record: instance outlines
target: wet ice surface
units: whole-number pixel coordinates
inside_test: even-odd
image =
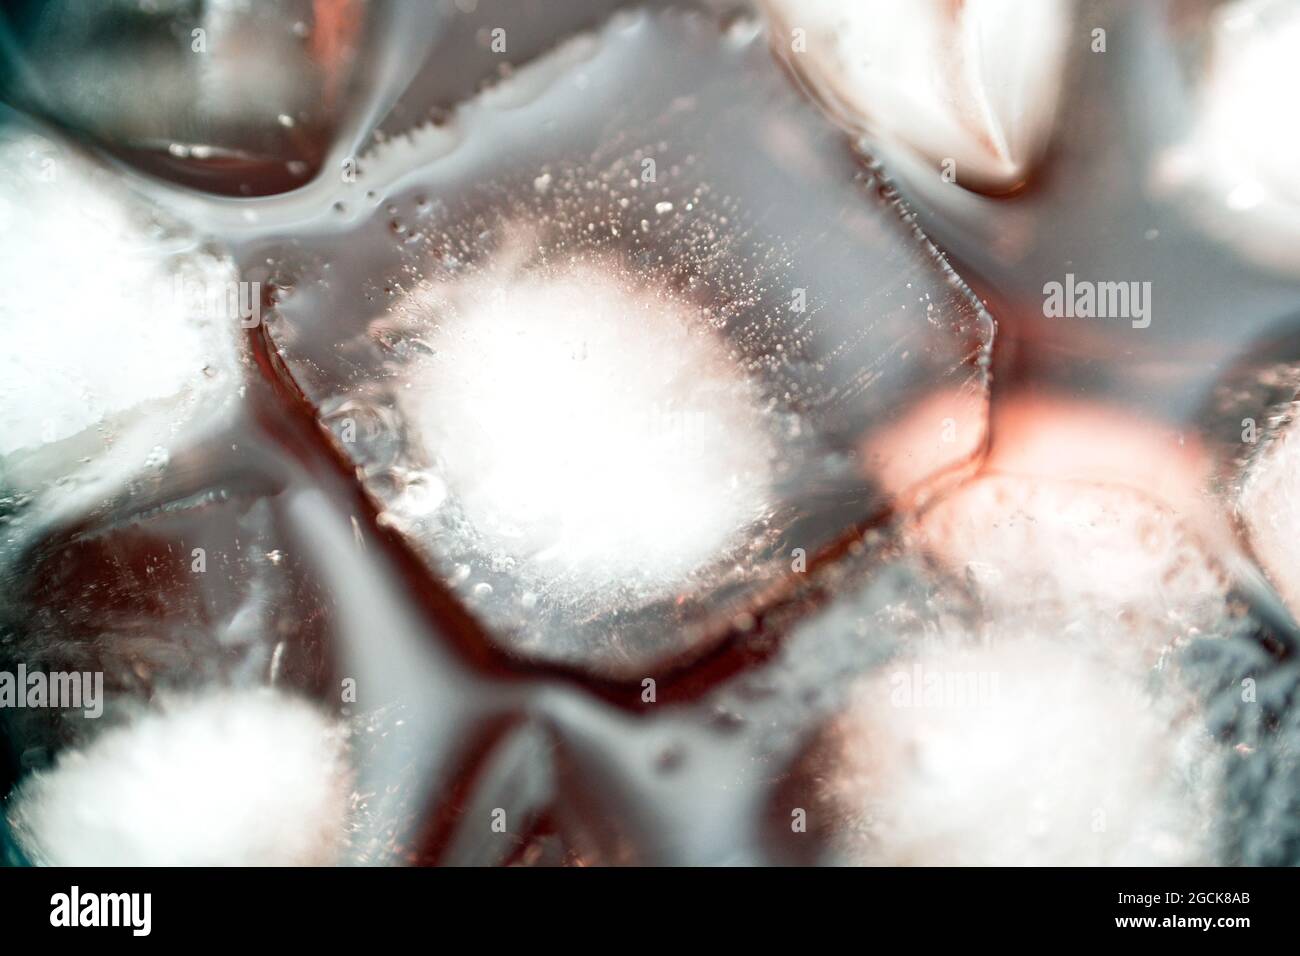
[[[1062,634],[1120,632],[1132,651],[1154,661],[1169,648],[1218,627],[1226,614],[1227,574],[1185,523],[1158,500],[1123,487],[992,474],[978,477],[917,516],[911,540],[950,572],[967,577],[985,608],[995,611],[1002,622],[1025,621],[1037,626],[1054,616]]]
[[[1073,487],[1064,499],[1050,480],[1028,493],[996,476],[977,479],[934,504],[891,549],[897,556],[868,575],[873,584],[845,591],[836,605],[801,622],[771,673],[770,700],[733,702],[739,713],[788,710],[792,699],[803,699],[801,723],[821,728],[800,744],[769,737],[769,753],[794,754],[776,787],[769,816],[778,847],[794,859],[896,865],[1169,864],[1259,859],[1268,838],[1228,807],[1254,779],[1269,781],[1262,802],[1275,820],[1279,792],[1295,777],[1286,736],[1261,732],[1272,704],[1245,703],[1242,678],[1293,684],[1258,642],[1259,625],[1193,543],[1161,525],[1169,520],[1161,505],[1112,486]],[[1142,542],[1123,540],[1124,567],[1105,567],[1102,551],[1145,525]],[[811,840],[789,835],[792,813],[804,811]],[[1122,504],[1125,522],[1119,526],[1105,513]],[[902,585],[882,590],[891,577]]]
[[[1215,860],[1229,864],[1293,866],[1300,855],[1300,762],[1295,741],[1300,730],[1300,672],[1293,663],[1280,666],[1251,634],[1253,625],[1247,619],[1224,640],[1200,641],[1190,647],[1181,664],[1193,680],[1204,703],[1204,723],[1217,740],[1233,747],[1225,759],[1223,786],[1215,810],[1214,835]],[[1254,689],[1254,701],[1245,702],[1246,688]]]
[[[1187,727],[1174,700],[1152,700],[1137,679],[1090,657],[1086,649],[1039,636],[916,656],[859,685],[845,715],[836,723],[824,799],[845,823],[837,847],[851,861],[887,865],[1174,865],[1205,861],[1208,850],[1205,837],[1218,771],[1209,758],[1210,740],[1194,719]]]
[[[341,194],[335,224],[306,240],[257,245],[247,258],[280,292],[267,328],[287,371],[353,462],[387,522],[404,529],[432,566],[515,652],[608,673],[643,674],[648,661],[706,647],[740,620],[751,620],[760,591],[844,541],[890,504],[857,444],[864,430],[889,421],[943,382],[979,402],[990,323],[942,261],[851,160],[836,133],[773,72],[761,34],[744,21],[723,34],[705,17],[623,16],[595,35],[577,38],[465,105],[447,125],[387,143],[362,160],[359,184]],[[970,452],[965,445],[947,450],[939,468]],[[650,88],[640,80],[647,69],[664,79]]]
[[[304,701],[267,689],[211,693],[167,700],[157,712],[136,714],[129,723],[106,731],[83,751],[65,752],[52,768],[30,776],[10,801],[9,818],[18,842],[33,861],[54,866],[307,866],[337,863],[343,843],[351,789],[341,728]]]
[[[1011,197],[985,196],[943,179],[936,165],[867,137],[922,226],[951,257],[955,267],[984,296],[1002,331],[1002,381],[1023,380],[1132,406],[1184,429],[1230,440],[1242,426],[1205,421],[1206,402],[1222,378],[1243,355],[1270,358],[1283,343],[1300,305],[1300,274],[1288,263],[1284,222],[1294,220],[1289,178],[1278,179],[1277,157],[1288,155],[1284,95],[1295,59],[1272,52],[1275,43],[1285,50],[1293,4],[1225,4],[1206,18],[1139,5],[1099,6],[1070,29],[1064,87],[1043,168]],[[1068,275],[1090,282],[1150,283],[1150,326],[1134,329],[1131,318],[1046,317],[1044,286]],[[1092,30],[1106,30],[1107,52],[1093,53]]]
[[[1258,228],[1286,217],[1285,184],[1270,183],[1271,151],[1250,155],[1256,146],[1288,134],[1267,120],[1232,135],[1206,134],[1206,126],[1239,117],[1223,104],[1246,99],[1266,110],[1284,84],[1263,86],[1281,67],[1259,50],[1286,18],[1259,3],[1257,19],[1237,17],[1242,45],[1219,53],[1233,60],[1201,84],[1209,108],[1193,126],[1200,148],[1209,142],[1233,155],[1201,163],[1196,208],[1166,183],[1122,184],[1135,152],[1166,173],[1157,144],[1192,132],[1141,114],[1116,131],[1098,102],[1138,102],[1124,92],[1143,70],[1091,62],[1071,92],[1073,122],[1060,131],[1054,167],[1013,200],[991,202],[941,184],[926,165],[885,164],[994,308],[1003,334],[985,474],[919,512],[907,536],[935,572],[961,577],[976,603],[974,651],[1012,638],[1026,661],[1041,657],[1044,640],[1105,657],[1110,682],[1159,690],[1129,722],[1173,777],[1147,780],[1124,735],[1101,716],[1082,718],[1048,698],[1008,722],[1021,731],[999,735],[1021,758],[1013,775],[1025,790],[988,778],[961,803],[941,809],[942,781],[980,747],[964,729],[996,725],[998,713],[892,710],[888,669],[876,676],[871,709],[848,701],[795,775],[831,782],[820,805],[839,822],[824,828],[841,857],[855,860],[1026,857],[1120,858],[1134,852],[1153,862],[1180,858],[1230,863],[1295,860],[1295,665],[1287,650],[1295,626],[1277,615],[1270,595],[1256,608],[1230,566],[1246,546],[1288,596],[1288,495],[1295,469],[1285,441],[1297,382],[1294,370],[1295,276],[1285,268],[1286,244],[1265,239]],[[1076,795],[1115,787],[1135,789],[1123,803],[1136,812],[1154,794],[1158,816],[1182,822],[1153,844],[1150,829],[1111,843],[1132,815],[1093,835],[1084,812],[1025,843],[1020,832],[981,848],[981,833],[966,827],[968,838],[927,844],[972,802],[991,799],[981,813],[996,824],[1000,806],[1065,806]],[[1065,262],[1079,276],[1153,279],[1157,308],[1152,328],[1041,319],[1041,282],[1062,277]],[[1086,773],[1090,758],[1074,766],[1079,784],[1051,797],[1053,759],[1035,755],[1039,726],[1062,727],[1077,717],[1091,732],[1063,734],[1058,771],[1093,742],[1106,741],[1109,769],[1099,778]],[[1171,67],[1160,28],[1149,31],[1149,62]],[[1028,688],[1064,690],[1061,667],[1047,667]],[[1200,779],[1214,796],[1207,806],[1187,802],[1187,779]],[[941,679],[979,670],[949,660],[931,665]],[[1177,738],[1202,754],[1169,753],[1164,742]],[[1022,668],[1018,657],[992,669],[1005,679]],[[880,754],[914,756],[893,762],[887,784]],[[1252,196],[1260,203],[1253,213],[1231,203]],[[928,802],[931,813],[912,816],[910,804]],[[804,805],[810,785],[783,805]],[[886,452],[895,446],[886,434],[872,443]],[[1223,533],[1234,516],[1244,534]],[[1239,91],[1251,82],[1262,85],[1250,98]],[[1070,214],[1068,231],[1054,211]]]
[[[212,548],[215,566],[223,561],[214,529],[177,531],[185,519],[162,514],[179,499],[213,502],[229,490],[209,454],[196,451],[236,419],[244,372],[236,271],[222,250],[135,193],[72,147],[11,125],[0,136],[0,156],[7,174],[0,182],[0,201],[12,221],[1,260],[0,281],[6,291],[0,303],[0,577],[6,598],[0,607],[0,658],[52,668],[93,666],[106,672],[110,689],[136,691],[153,683],[155,672],[213,673],[201,665],[264,640],[231,620],[245,600],[259,601],[250,565],[236,559],[208,576],[191,573],[195,547]],[[54,746],[86,726],[52,711],[6,712],[16,757],[24,766],[40,766]],[[256,537],[259,516],[237,507],[232,527]],[[190,629],[214,622],[229,638],[212,645]],[[226,536],[227,560],[238,550]],[[154,520],[129,522],[152,510]],[[234,485],[257,483],[245,474]]]
[[[1196,119],[1184,142],[1162,156],[1157,177],[1162,187],[1188,195],[1191,214],[1205,232],[1234,249],[1248,261],[1285,274],[1300,271],[1300,255],[1296,253],[1300,199],[1287,157],[1295,155],[1300,145],[1295,125],[1281,120],[1292,108],[1285,91],[1300,83],[1300,67],[1293,54],[1300,37],[1300,8],[1283,0],[1239,0],[1219,6],[1209,24],[1206,72],[1195,94]]]
[[[416,289],[403,307],[410,324],[398,334],[422,335],[431,355],[413,363],[398,404],[435,471],[420,483],[408,484],[387,512],[397,521],[412,517],[411,533],[436,535],[442,549],[459,556],[480,552],[532,589],[579,608],[660,599],[686,583],[693,573],[735,555],[749,531],[765,519],[776,464],[762,393],[736,369],[713,334],[699,327],[694,304],[619,285],[617,263],[579,262],[529,274],[527,235],[511,239],[482,277]],[[440,510],[437,530],[421,526],[420,518]],[[455,503],[443,509],[444,493]]]
[[[0,208],[10,230],[22,229],[22,242],[8,241],[0,265],[0,279],[7,293],[0,302],[0,330],[4,352],[0,441],[7,486],[27,491],[40,476],[42,453],[62,443],[68,457],[105,449],[142,419],[162,416],[173,429],[202,402],[231,396],[238,371],[238,322],[226,293],[236,291],[234,267],[223,254],[143,200],[126,192],[108,173],[75,153],[74,148],[10,127],[0,140],[0,159],[7,173],[0,183]],[[151,428],[149,437],[166,444],[169,428]]]
[[[293,834],[321,825],[321,853],[346,829],[344,860],[363,863],[1146,862],[1295,862],[1295,669],[1199,538],[1204,473],[1198,436],[1054,406],[1033,411],[1052,427],[1029,436],[1005,413],[985,461],[986,381],[979,364],[988,322],[889,203],[893,194],[787,86],[743,20],[721,36],[707,17],[630,18],[571,44],[409,138],[390,139],[363,160],[360,180],[261,203],[244,229],[240,207],[188,204],[230,233],[247,278],[265,281],[277,314],[251,339],[260,365],[239,417],[168,443],[165,459],[136,455],[110,483],[9,543],[40,575],[4,581],[3,658],[104,668],[116,683],[106,727],[29,710],[5,727],[47,839],[105,848],[72,826],[87,791],[130,793],[94,759],[110,747],[132,761],[166,751],[177,725],[131,721],[138,704],[215,684],[306,693],[349,722],[356,779],[341,823],[333,761],[311,733],[255,740],[182,719],[232,769],[278,754],[214,821],[247,820],[216,850],[265,860],[258,819],[286,814]],[[119,847],[210,855],[215,843],[159,840],[130,801],[113,799],[88,821]],[[927,707],[925,678],[996,674],[1005,698]],[[947,231],[949,245],[997,259],[1060,228],[1026,229],[1015,202],[996,243]],[[1250,331],[1290,299],[1284,282],[1246,301]],[[1113,223],[1085,203],[1071,222],[1083,235]],[[557,661],[624,681],[582,680],[531,664]],[[1248,510],[1256,524],[1286,510],[1267,499]],[[920,505],[894,529],[881,520],[891,507]],[[339,678],[355,678],[360,698],[339,705]],[[207,576],[192,573],[193,547],[207,549]],[[921,670],[909,707],[892,696]],[[796,547],[808,551],[807,573],[792,573]],[[505,834],[491,829],[495,808],[507,809]],[[691,666],[674,654],[711,649]]]
[[[1296,564],[1300,547],[1300,445],[1292,404],[1279,412],[1280,421],[1268,432],[1260,436],[1261,446],[1242,475],[1236,506],[1254,554],[1295,614],[1300,610],[1300,573]]]
[[[290,675],[308,685],[319,679],[322,649],[313,642],[317,599],[285,549],[275,501],[288,482],[277,451],[253,428],[243,327],[261,302],[257,292],[242,286],[222,245],[181,221],[72,144],[12,122],[0,132],[0,209],[8,219],[0,272],[6,295],[0,301],[0,426],[0,670],[94,671],[103,674],[108,717],[158,693],[228,683],[244,687]],[[3,717],[9,753],[23,771],[44,767],[63,746],[88,740],[99,726],[75,710],[5,707]]]
[[[270,683],[318,693],[333,661],[324,597],[314,579],[303,571],[302,552],[288,536],[282,503],[298,478],[248,419],[237,415],[221,432],[181,432],[165,467],[138,467],[86,502],[64,503],[58,489],[36,506],[38,517],[23,512],[8,517],[0,579],[0,670],[12,671],[21,662],[31,671],[102,673],[106,718],[83,721],[79,712],[55,708],[6,708],[3,715],[11,756],[24,771],[46,767],[63,747],[87,743],[120,712],[170,693],[191,693],[213,686],[249,687]]]
[[[333,139],[346,131],[358,93],[365,94],[373,76],[356,65],[377,32],[382,33],[385,16],[354,0],[319,5],[306,0],[273,0],[261,3],[143,4],[122,0],[90,5],[55,0],[49,3],[16,5],[0,23],[11,59],[0,72],[0,85],[7,102],[21,104],[67,128],[78,129],[145,168],[200,188],[237,195],[262,195],[303,185],[320,169]]]
[[[1021,186],[1044,153],[1055,118],[1057,98],[1064,80],[1074,10],[1063,0],[1046,0],[1028,7],[996,0],[954,5],[935,0],[919,0],[901,11],[887,0],[864,0],[850,5],[831,0],[763,0],[773,22],[773,47],[846,127],[871,134],[894,149],[914,150],[933,168],[965,186],[998,194]]]

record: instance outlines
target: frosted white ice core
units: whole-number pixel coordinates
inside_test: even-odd
[[[10,132],[0,136],[0,211],[9,224],[0,236],[0,457],[61,441],[153,401],[198,396],[236,364],[239,322],[225,307],[229,295],[238,295],[233,268],[227,260],[201,249],[193,237],[164,225],[146,203],[128,196],[107,172],[34,134]]]
[[[847,847],[854,860],[884,865],[1177,865],[1205,859],[1207,800],[1217,777],[1206,734],[1175,699],[1154,698],[1135,680],[1068,644],[1030,637],[989,647],[934,652],[899,662],[860,686],[852,706],[839,724],[839,764],[825,785],[832,802],[866,841]]]
[[[402,397],[405,413],[464,515],[488,550],[518,563],[519,570],[575,592],[590,593],[621,581],[626,586],[669,589],[682,585],[689,573],[724,554],[767,509],[773,453],[757,388],[743,375],[714,332],[681,301],[652,289],[635,288],[601,264],[577,263],[532,274],[506,265],[488,275],[418,291],[409,306],[437,324],[426,339],[436,354],[415,368]]]
[[[7,813],[21,846],[36,862],[51,865],[322,865],[334,862],[344,839],[350,788],[342,738],[335,725],[306,702],[268,689],[209,692],[200,697],[177,700],[126,725],[109,729],[83,749],[63,753],[50,770],[39,772],[20,785]]]

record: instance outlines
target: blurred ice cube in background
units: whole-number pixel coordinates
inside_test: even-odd
[[[1208,233],[1231,247],[1248,260],[1292,276],[1300,274],[1300,188],[1296,182],[1295,161],[1300,152],[1300,131],[1289,118],[1295,112],[1290,93],[1300,82],[1300,63],[1294,53],[1300,41],[1300,6],[1288,0],[1237,0],[1216,7],[1206,30],[1204,62],[1193,78],[1194,121],[1185,141],[1171,148],[1161,159],[1154,174],[1159,188],[1187,193],[1189,212]]]
[[[763,0],[772,17],[774,48],[843,124],[860,132],[868,131],[887,157],[892,150],[909,149],[965,187],[992,193],[1011,192],[1023,184],[1046,149],[1056,118],[1056,107],[1068,63],[1066,48],[1074,28],[1072,0],[1046,0],[1029,4],[1008,0],[980,0],[952,5],[944,0],[916,0],[902,9],[890,0],[862,0],[849,4],[834,0]]]
[[[204,190],[238,196],[266,196],[299,187],[317,175],[328,158],[335,164],[349,154],[408,80],[445,13],[441,4],[383,4],[352,0],[116,0],[93,4],[56,0],[49,2],[13,2],[0,9],[0,94],[7,101],[84,137],[151,173]]]

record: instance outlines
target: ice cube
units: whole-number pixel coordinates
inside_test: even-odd
[[[1001,621],[1013,614],[1077,631],[1126,634],[1121,641],[1154,655],[1197,634],[1215,630],[1224,617],[1232,569],[1214,554],[1223,530],[1220,516],[1206,501],[1210,454],[1199,442],[1159,422],[1113,405],[1030,392],[1008,394],[996,405],[993,442],[974,477],[958,487],[935,486],[906,526],[909,544],[949,573],[968,580],[990,615]],[[895,429],[870,437],[870,453],[898,463],[919,434],[933,434],[935,411],[923,405]],[[909,475],[897,465],[889,474],[901,491]]]
[[[836,845],[844,861],[889,865],[1173,865],[1208,859],[1209,794],[1218,780],[1215,753],[1198,721],[1181,717],[1178,694],[1152,698],[1133,677],[1046,633],[981,648],[958,648],[898,660],[861,684],[852,704],[834,726],[826,757],[823,808],[838,817]]]
[[[834,0],[766,0],[773,46],[841,121],[855,130],[865,130],[885,154],[902,147],[919,153],[938,176],[980,191],[1005,192],[1020,186],[1047,147],[1063,77],[1073,16],[1070,0],[1046,0],[1028,6],[1005,0],[978,0],[956,5],[937,0],[918,0],[901,9],[889,0],[861,0],[850,5]]]
[[[989,299],[1005,343],[1024,343],[1003,349],[1002,387],[1022,383],[1111,401],[1194,433],[1201,404],[1221,375],[1243,354],[1282,342],[1300,307],[1300,275],[1265,271],[1259,258],[1206,232],[1202,210],[1228,228],[1236,221],[1248,233],[1247,214],[1227,211],[1222,203],[1231,187],[1216,178],[1207,196],[1199,196],[1198,159],[1186,168],[1168,158],[1194,139],[1211,81],[1199,71],[1211,41],[1209,8],[1185,11],[1139,3],[1083,6],[1070,27],[1068,80],[1063,88],[1051,145],[1029,187],[1010,197],[977,195],[955,184],[936,174],[934,162],[900,149],[880,153],[882,162],[922,227]],[[1215,140],[1233,172],[1272,178],[1285,150],[1254,157],[1255,147],[1285,146],[1288,124],[1265,123],[1237,136],[1225,126]],[[1109,318],[1061,315],[1050,302],[1053,288],[1067,286],[1072,276],[1087,289],[1108,287],[1130,295],[1130,308],[1108,309]],[[1260,79],[1278,66],[1275,57],[1262,54],[1246,113],[1257,103],[1275,103],[1286,83],[1255,91]],[[1244,32],[1256,38],[1242,48],[1237,68],[1250,73],[1251,43],[1269,43],[1269,23],[1281,27],[1285,17],[1275,12]],[[1247,100],[1229,93],[1215,109],[1230,111]],[[1274,241],[1273,255],[1285,257],[1287,244]],[[1143,298],[1143,309],[1131,308],[1136,294]],[[1269,186],[1282,201],[1285,186]]]
[[[240,692],[218,690],[172,700],[124,725],[108,728],[82,750],[65,752],[53,768],[30,776],[10,798],[5,811],[18,843],[33,862],[59,866],[303,866],[335,863],[345,845],[351,789],[345,742],[340,726],[299,698],[266,689]]]
[[[1118,653],[1134,653],[1153,663],[1168,649],[1215,628],[1228,616],[1228,575],[1189,528],[1170,511],[1146,496],[1123,488],[991,474],[934,503],[918,520],[913,544],[936,557],[951,572],[967,577],[978,594],[995,629],[1010,619],[1032,621],[1035,626],[1088,634]]]
[[[894,617],[860,620],[860,633],[893,659],[864,669],[847,704],[795,766],[796,786],[779,798],[778,810],[802,807],[839,860],[892,864],[1174,863],[1213,859],[1218,850],[1209,831],[1226,798],[1220,773],[1233,754],[1205,728],[1203,702],[1191,691],[1198,682],[1181,666],[1185,649],[1224,642],[1250,630],[1231,595],[1234,582],[1202,532],[1207,453],[1164,427],[1121,409],[1044,395],[1011,393],[994,410],[994,442],[973,476],[956,487],[940,484],[901,525],[905,558],[929,569],[933,594],[949,596],[947,609],[923,613],[901,601]],[[933,410],[921,404],[894,437],[886,430],[869,444],[884,457],[933,425]],[[850,594],[804,625],[813,634],[850,627],[858,599]]]
[[[268,683],[315,693],[336,657],[328,636],[332,617],[324,612],[315,578],[303,564],[303,549],[284,532],[281,494],[293,476],[274,448],[251,431],[231,428],[211,444],[182,447],[166,469],[133,473],[105,500],[67,502],[60,486],[5,522],[0,568],[0,668],[101,673],[108,717],[163,692],[194,692],[213,685],[249,687]],[[7,710],[1,715],[7,736],[26,768],[42,767],[61,748],[83,742],[96,724],[77,711],[50,707]]]
[[[1265,436],[1266,441],[1245,473],[1236,505],[1253,553],[1295,615],[1300,616],[1300,537],[1300,428],[1289,414],[1287,419],[1273,434]]]
[[[413,363],[398,398],[400,413],[429,458],[443,465],[429,483],[446,489],[465,521],[459,532],[474,539],[449,545],[459,551],[478,547],[494,561],[509,561],[525,587],[562,594],[566,600],[646,601],[664,598],[689,585],[691,574],[739,550],[746,532],[768,517],[776,469],[775,441],[759,387],[731,361],[720,339],[701,327],[695,306],[666,292],[638,289],[618,274],[618,263],[573,263],[533,275],[523,268],[534,236],[511,237],[494,265],[464,281],[420,286],[404,305],[432,354]],[[397,515],[425,515],[443,504],[426,485],[410,486],[389,508]]]
[[[154,171],[201,188],[240,195],[262,195],[299,186],[319,168],[357,99],[386,93],[375,74],[394,70],[387,57],[410,59],[415,44],[394,43],[363,72],[361,54],[381,36],[389,19],[405,20],[410,40],[419,36],[412,23],[424,16],[417,10],[375,13],[358,0],[276,0],[260,3],[140,4],[127,0],[112,0],[91,6],[58,0],[8,13],[3,27],[15,65],[0,81],[8,101],[79,131]]]
[[[1195,221],[1209,234],[1226,243],[1254,263],[1293,275],[1300,273],[1300,225],[1300,190],[1295,182],[1293,157],[1300,152],[1300,131],[1285,119],[1294,110],[1290,91],[1300,84],[1300,65],[1293,53],[1300,40],[1300,8],[1287,0],[1238,0],[1216,7],[1206,31],[1207,60],[1194,83],[1195,123],[1182,141],[1168,149],[1156,167],[1156,180],[1162,189],[1187,194],[1186,204]]]
[[[0,454],[6,491],[32,491],[47,480],[71,477],[79,459],[96,459],[98,478],[118,469],[141,470],[159,445],[165,450],[188,419],[213,416],[234,396],[240,370],[240,297],[252,308],[251,289],[239,285],[231,260],[146,202],[126,192],[108,171],[83,158],[74,148],[11,126],[0,130],[0,197],[19,226],[0,238],[0,394]]]
[[[893,505],[876,460],[864,460],[861,440],[936,392],[961,392],[962,441],[940,446],[921,472],[970,456],[982,436],[990,318],[829,125],[775,71],[752,22],[723,29],[706,17],[643,13],[618,17],[599,33],[574,39],[464,105],[445,123],[387,143],[361,160],[361,176],[313,237],[255,245],[247,268],[279,290],[266,329],[287,373],[354,465],[378,510],[514,653],[626,677],[713,645],[755,609]],[[647,69],[665,80],[649,87],[640,80]]]

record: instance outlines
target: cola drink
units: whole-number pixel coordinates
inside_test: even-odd
[[[345,1],[242,11],[214,5],[192,24],[172,9],[97,11],[125,40],[95,56],[96,24],[23,8],[7,16],[4,92],[0,328],[9,387],[0,386],[0,673],[99,676],[104,707],[2,706],[5,857],[21,864],[1275,864],[1296,862],[1300,830],[1285,808],[1295,782],[1289,429],[1300,274],[1285,253],[1289,188],[1270,163],[1275,125],[1264,115],[1243,126],[1224,102],[1275,95],[1286,60],[1269,43],[1298,29],[1285,4],[1239,2],[1188,11],[1051,2],[1023,29],[995,30],[999,5],[920,3],[901,17],[816,0],[397,4],[378,10]],[[150,110],[132,58],[141,49],[171,85],[163,109]],[[77,81],[37,83],[55,57],[87,63]],[[249,59],[269,70],[255,97],[238,77]]]

